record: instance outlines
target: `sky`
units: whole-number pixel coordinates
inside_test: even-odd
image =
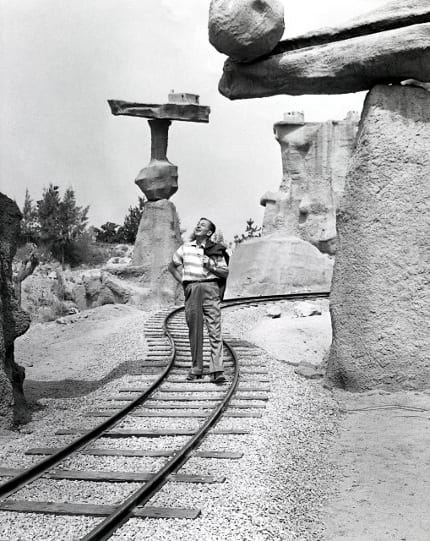
[[[281,96],[231,102],[217,91],[225,57],[209,44],[207,33],[209,0],[0,0],[1,121],[0,126],[0,190],[22,206],[27,187],[33,200],[38,200],[49,183],[58,185],[62,194],[69,187],[74,188],[78,204],[90,207],[90,224],[98,227],[109,220],[121,224],[129,206],[136,205],[141,192],[134,182],[139,171],[148,164],[150,157],[150,131],[146,119],[112,116],[107,103],[108,98],[147,103],[165,103],[170,90],[199,94],[201,105],[210,105],[210,123],[173,122],[170,128],[167,156],[178,168],[179,190],[171,199],[177,209],[183,228],[190,232],[198,217],[205,216],[215,222],[227,241],[244,231],[247,219],[252,218],[261,226],[264,211],[259,202],[264,192],[278,190],[282,176],[280,147],[273,136],[273,125],[288,111],[304,111],[306,121],[342,120],[350,110],[360,111],[366,93],[331,96]],[[336,24],[384,4],[387,0],[299,0],[283,0],[285,15],[285,37]]]

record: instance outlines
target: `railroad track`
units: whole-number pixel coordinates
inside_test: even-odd
[[[0,486],[0,521],[2,511],[77,516],[82,515],[101,518],[97,524],[83,537],[85,541],[107,539],[132,517],[151,518],[196,518],[200,513],[200,509],[154,507],[147,504],[168,482],[188,483],[191,488],[197,483],[218,483],[224,480],[222,476],[180,474],[180,470],[191,457],[238,460],[243,454],[224,450],[199,451],[199,446],[207,435],[239,436],[249,433],[246,428],[219,429],[216,425],[221,416],[243,419],[261,416],[269,393],[267,373],[256,356],[252,344],[230,337],[224,340],[224,359],[227,382],[221,386],[202,380],[187,382],[185,378],[190,366],[190,355],[183,307],[153,315],[145,324],[145,336],[149,344],[150,352],[142,367],[142,378],[136,376],[115,394],[107,397],[97,410],[87,411],[88,420],[96,426],[90,429],[75,428],[58,430],[54,435],[73,437],[73,441],[65,447],[39,447],[28,449],[25,454],[46,456],[27,470],[0,467],[0,476],[10,478]],[[17,498],[19,491],[43,479],[52,481],[83,481],[97,484],[110,483],[132,483],[140,485],[120,503],[115,505],[25,500]],[[69,469],[68,462],[83,456],[112,460],[128,457],[162,462],[157,471],[120,471],[116,468],[84,469]],[[327,292],[228,299],[223,304],[223,310],[234,307],[285,301],[324,298],[329,297]],[[150,442],[168,440],[179,442],[155,448]],[[209,348],[204,348],[204,362],[208,364]],[[169,423],[169,429],[160,428],[167,419]],[[133,445],[121,444],[133,440]],[[116,442],[112,447],[105,442]]]

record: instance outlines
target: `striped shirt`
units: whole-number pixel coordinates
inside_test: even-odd
[[[182,266],[182,281],[199,281],[212,280],[217,278],[217,276],[204,267],[202,261],[204,254],[204,244],[197,246],[196,240],[184,243],[173,255],[173,263],[177,266]],[[211,256],[211,259],[217,267],[227,268],[226,262],[223,256]]]

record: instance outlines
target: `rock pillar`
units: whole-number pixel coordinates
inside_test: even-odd
[[[332,285],[331,306],[333,337],[328,366],[328,378],[347,389],[357,391],[374,388],[397,389],[422,389],[430,386],[430,296],[429,279],[430,257],[429,239],[430,227],[430,93],[421,88],[394,86],[377,86],[369,92],[364,105],[356,148],[346,182],[344,196],[337,214],[338,248]]]
[[[26,422],[29,418],[23,391],[23,384],[25,373],[24,368],[16,364],[14,360],[14,340],[28,329],[30,322],[29,315],[19,307],[15,295],[12,280],[12,260],[16,251],[16,241],[18,234],[21,214],[16,204],[6,196],[0,193],[0,428],[10,428],[14,422]]]
[[[162,199],[158,201],[146,201],[134,248],[132,264],[143,267],[144,271],[140,280],[140,284],[151,292],[151,300],[163,304],[173,304],[180,299],[181,290],[166,268],[171,261],[172,255],[181,243],[180,227],[176,209],[174,204],[166,199]]]
[[[173,253],[181,243],[179,220],[175,205],[167,200],[178,190],[178,168],[167,159],[168,133],[172,120],[209,123],[210,108],[199,104],[199,95],[187,93],[175,93],[168,94],[168,102],[163,104],[149,104],[108,100],[113,114],[147,118],[151,131],[151,158],[149,164],[140,171],[135,181],[147,198],[136,238],[131,268],[141,267],[143,273],[138,282],[147,290],[147,302],[154,304],[171,304],[181,299],[182,288],[173,278],[167,270]]]
[[[336,208],[343,192],[345,178],[349,161],[353,151],[358,124],[358,114],[351,111],[343,121],[328,121],[321,123],[305,122],[303,112],[289,112],[284,114],[284,119],[274,124],[274,135],[281,147],[283,178],[278,192],[267,192],[261,199],[261,204],[266,207],[263,224],[263,235],[278,232],[299,237],[313,244],[322,252],[334,254],[336,245],[336,224],[335,218]]]

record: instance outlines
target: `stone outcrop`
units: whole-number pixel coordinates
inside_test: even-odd
[[[284,25],[283,4],[278,0],[211,0],[209,12],[209,41],[218,51],[227,55],[236,61],[241,62],[251,61],[271,51],[277,44],[284,32]]]
[[[30,323],[29,315],[19,307],[15,295],[12,280],[12,260],[16,252],[16,241],[18,234],[21,214],[16,204],[4,194],[0,193],[0,428],[10,428],[13,423],[27,422],[29,416],[23,392],[23,383],[25,375],[24,369],[14,362],[14,340],[19,336],[25,333]]]
[[[337,218],[339,248],[337,253],[331,295],[331,308],[333,331],[333,341],[328,362],[328,376],[333,382],[350,390],[361,390],[381,387],[392,390],[403,389],[423,389],[430,385],[430,338],[428,330],[430,299],[429,277],[430,259],[429,241],[430,221],[429,205],[430,201],[430,93],[418,88],[395,86],[376,86],[367,96],[358,135],[357,146],[346,181],[345,192]]]
[[[313,244],[322,252],[334,254],[336,246],[336,210],[343,192],[347,169],[354,147],[359,118],[358,113],[351,112],[344,120],[319,123],[305,122],[303,112],[291,112],[284,115],[284,119],[274,125],[274,134],[281,147],[283,176],[281,185],[278,192],[266,192],[260,200],[265,209],[263,224],[263,235],[276,232],[291,236],[296,236]]]
[[[153,202],[147,202],[145,205],[137,236],[133,253],[132,265],[142,267],[143,271],[139,283],[140,287],[148,288],[153,303],[168,304],[174,303],[180,298],[181,292],[180,288],[166,268],[171,260],[172,255],[181,243],[180,227],[176,209],[172,202],[165,200]]]
[[[330,287],[333,263],[331,259],[309,243],[301,239],[275,233],[267,236],[247,240],[236,248],[231,259],[229,277],[227,283],[226,298],[232,297],[288,293],[304,291],[327,291]]]
[[[323,29],[281,42],[270,54],[249,64],[226,60],[224,72],[219,84],[219,92],[231,99],[251,98],[285,94],[295,95],[310,94],[335,94],[356,92],[369,89],[380,83],[398,83],[404,79],[412,78],[423,81],[430,81],[430,5],[428,0],[396,0],[360,18],[334,28]]]

